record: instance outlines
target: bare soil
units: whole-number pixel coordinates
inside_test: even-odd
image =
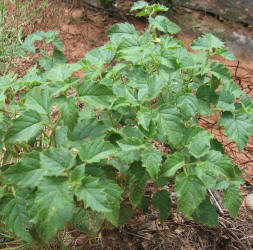
[[[66,230],[60,235],[67,249],[182,249],[186,250],[201,249],[253,249],[253,215],[248,212],[243,204],[240,209],[239,216],[234,222],[223,207],[219,212],[220,228],[211,228],[197,224],[192,220],[186,219],[182,214],[177,212],[174,203],[169,216],[163,224],[159,223],[158,214],[151,208],[149,215],[144,215],[137,210],[133,218],[123,227],[112,230],[104,230],[96,237],[91,237],[73,230]],[[73,63],[83,58],[88,51],[104,44],[108,41],[105,31],[113,24],[127,21],[134,24],[137,29],[144,30],[147,22],[143,19],[137,19],[127,13],[133,1],[127,0],[121,0],[117,1],[118,12],[112,12],[108,13],[100,9],[94,8],[77,1],[49,0],[49,4],[43,17],[36,23],[25,28],[26,35],[39,30],[59,30],[59,37],[63,40],[65,53],[68,63]],[[185,42],[188,47],[192,41],[203,29],[207,24],[226,31],[230,33],[239,30],[249,37],[253,36],[251,28],[234,23],[222,23],[214,17],[205,13],[179,8],[172,12],[171,19],[178,22],[184,29],[178,37]],[[199,122],[205,128],[214,133],[217,139],[222,142],[225,147],[226,152],[243,171],[245,183],[241,188],[243,197],[253,192],[253,138],[251,138],[243,153],[238,153],[234,143],[229,143],[224,135],[222,130],[218,129],[217,121],[213,119],[201,118]],[[253,60],[247,55],[236,53],[238,60],[234,62],[223,61],[230,69],[235,80],[241,88],[253,98]],[[27,69],[33,66],[35,58],[28,61],[19,61],[17,71],[20,75]],[[219,193],[214,193],[215,198],[219,203],[220,199]],[[52,244],[51,249],[60,249],[57,244]],[[152,190],[152,185],[148,185],[147,196]],[[6,249],[12,249],[11,245],[6,244]],[[168,187],[172,192],[172,196],[175,200],[172,188]],[[193,29],[191,23],[195,24]],[[79,76],[83,76],[82,71]]]

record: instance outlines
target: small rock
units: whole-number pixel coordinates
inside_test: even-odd
[[[248,210],[253,213],[253,193],[248,195],[247,195],[245,199],[245,205]]]
[[[74,9],[73,11],[72,9],[71,17],[73,20],[78,21],[79,21],[83,18],[84,14],[82,9]]]
[[[63,24],[61,28],[62,31],[68,33],[72,35],[75,35],[80,34],[80,30],[74,25],[68,24]]]

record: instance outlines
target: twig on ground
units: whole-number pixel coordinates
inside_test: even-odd
[[[240,61],[238,60],[236,67],[235,73],[235,77],[234,75],[235,80],[237,80],[237,72],[239,67]]]
[[[219,211],[223,216],[224,212],[216,198],[210,189],[208,189],[209,194],[210,194],[214,201]]]
[[[228,228],[227,227],[224,223],[220,221],[220,223],[227,232],[229,232],[229,233],[234,239],[242,248],[243,249],[247,249],[247,247],[243,244],[239,238],[233,231]]]
[[[130,235],[141,238],[146,240],[150,241],[152,240],[138,234],[133,233],[125,230],[122,231]]]

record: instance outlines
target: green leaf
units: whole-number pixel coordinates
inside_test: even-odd
[[[45,38],[46,38],[45,41],[47,44],[50,43],[55,40],[56,37],[58,33],[58,31],[54,30],[50,30],[44,34]]]
[[[66,58],[62,51],[63,50],[55,49],[54,49],[52,58],[53,62],[53,64],[54,66],[60,64],[66,64]]]
[[[234,184],[230,184],[228,188],[224,191],[224,195],[222,203],[229,211],[229,213],[235,220],[238,214],[241,204],[242,198],[240,189],[235,185]]]
[[[170,197],[170,195],[167,190],[158,190],[153,196],[152,203],[156,210],[159,211],[159,217],[161,222],[163,222],[168,216],[168,214],[171,208],[172,203]]]
[[[75,227],[82,232],[86,234],[94,236],[97,234],[101,227],[103,222],[104,222],[104,214],[94,211],[87,209],[80,208],[76,208],[73,214],[72,223],[74,227]]]
[[[154,11],[154,12],[158,12],[163,11],[164,12],[168,11],[168,8],[166,6],[159,4],[154,4],[150,6]]]
[[[126,91],[124,94],[124,96],[121,96],[116,99],[112,105],[112,109],[117,110],[121,107],[126,107],[133,106],[131,107],[138,106],[139,104],[133,95],[127,90]]]
[[[108,165],[106,161],[102,161],[101,163],[95,164],[86,164],[85,169],[85,175],[88,176],[92,176],[100,179],[100,184],[104,187],[105,186],[104,182],[102,181],[105,181],[110,183],[116,180],[117,171],[116,171]],[[101,184],[102,182],[104,183],[102,184]]]
[[[223,48],[216,50],[215,54],[219,55],[226,59],[227,60],[233,61],[236,60],[236,59],[233,53],[228,50],[224,48]]]
[[[213,114],[213,110],[208,103],[202,100],[198,100],[198,111],[197,109],[198,114],[199,114],[206,117],[211,116]]]
[[[214,90],[209,86],[205,85],[203,85],[199,87],[196,94],[197,98],[208,103],[209,104],[211,104],[216,105],[218,100],[218,96]]]
[[[4,145],[3,140],[4,136],[1,130],[0,131],[0,148],[3,148]],[[1,113],[0,115],[0,121],[1,119]],[[1,124],[1,121],[0,123]],[[1,126],[2,125],[0,125],[0,126]]]
[[[202,130],[204,129],[197,126],[191,126],[187,128],[184,135],[184,145],[187,145],[191,143],[192,142],[192,138],[198,134],[199,133],[205,130]]]
[[[116,149],[113,145],[108,142],[98,139],[93,141],[85,143],[82,145],[80,150],[78,154],[80,156],[81,160],[87,163],[99,162],[100,160],[105,159],[106,159],[116,153]]]
[[[145,188],[146,182],[149,177],[146,171],[142,166],[138,164],[133,164],[135,165],[132,165],[128,172],[128,177],[130,193],[130,198],[129,196],[132,206],[135,208],[140,204],[143,198],[145,192]]]
[[[81,164],[81,165],[76,166],[72,169],[74,170],[71,170],[70,174],[70,178],[71,182],[78,183],[80,183],[82,179],[85,175],[85,164]]]
[[[28,242],[32,242],[32,238],[28,231],[31,226],[29,219],[29,217],[27,211],[27,205],[26,201],[24,197],[17,195],[19,196],[13,197],[11,194],[7,197],[2,199],[0,204],[0,208],[1,220],[5,225],[7,230],[13,233],[19,237],[23,240]]]
[[[4,191],[4,187],[2,187],[4,186],[0,187],[0,201],[4,196],[5,192]],[[1,214],[1,213],[0,212],[0,214]]]
[[[67,137],[67,133],[69,130],[66,126],[63,126],[56,128],[55,133],[55,138],[57,147],[68,147],[69,145],[69,141]]]
[[[94,118],[90,118],[92,119],[84,119],[79,121],[73,129],[73,130],[68,131],[68,138],[72,141],[77,141],[89,138],[93,139],[99,137],[101,137],[109,127],[108,125],[104,124],[105,123]]]
[[[157,12],[164,12],[168,10],[168,8],[160,4],[155,4],[149,5],[145,2],[140,1],[136,3],[137,4],[133,6],[133,10],[130,11],[138,10],[142,9],[143,10],[136,14],[137,17],[150,16]]]
[[[224,67],[226,66],[217,62],[212,62],[211,67],[211,71],[212,75],[213,75],[217,78],[223,81],[224,82],[231,82],[232,80],[231,74],[230,73],[228,69],[228,68]]]
[[[172,49],[181,48],[182,46],[182,42],[179,40],[173,37],[170,37],[166,35],[164,35],[160,37],[160,44],[163,48],[168,49]],[[165,53],[168,55],[170,54]]]
[[[178,210],[184,212],[185,217],[190,217],[200,204],[205,198],[206,194],[206,188],[202,181],[196,177],[195,176],[187,175],[183,172],[176,176],[175,189],[176,190]]]
[[[46,171],[48,176],[60,176],[65,170],[69,170],[70,169],[74,166],[75,162],[75,157],[68,149],[62,148],[55,148],[51,147],[50,149],[42,151],[40,154],[40,163],[42,168]]]
[[[115,158],[114,158],[108,161],[108,164],[111,165],[117,169],[121,174],[125,175],[130,166],[119,158],[117,157]]]
[[[158,172],[159,174],[162,158],[162,154],[157,149],[153,148],[151,148],[143,151],[141,156],[144,167],[146,167],[147,171],[152,179],[155,180],[158,178]]]
[[[162,32],[166,33],[175,34],[179,32],[180,32],[181,28],[176,24],[170,21],[167,17],[159,15],[154,18],[150,17],[149,18],[149,22],[151,26],[157,29]]]
[[[54,235],[58,231],[63,229],[67,222],[71,220],[74,208],[74,204],[73,195],[69,189],[69,185],[68,182],[61,181],[55,177],[48,177],[43,179],[43,182],[40,183],[39,189],[37,192],[36,200],[38,215],[38,220],[36,224],[37,229],[40,234],[45,241],[49,241]]]
[[[95,177],[87,176],[83,178],[81,185],[78,186],[75,191],[78,200],[82,200],[84,203],[85,208],[90,208],[93,210],[100,212],[110,212],[110,210],[108,207],[108,200],[106,196],[104,184],[103,186],[99,181],[100,179]]]
[[[127,222],[129,221],[133,214],[132,209],[127,205],[123,203],[122,203],[120,207],[119,216],[119,223],[117,224],[122,225],[123,225]]]
[[[215,208],[211,203],[208,197],[203,201],[202,201],[198,208],[195,211],[192,216],[197,223],[201,223],[209,226],[213,226],[218,227],[219,225],[218,220],[218,216],[217,212]]]
[[[149,205],[149,200],[148,198],[144,196],[141,202],[138,206],[139,210],[140,208],[141,210],[144,214],[147,214],[151,211],[149,211],[149,207],[150,203]]]
[[[146,130],[141,126],[140,125],[139,129],[145,137],[151,140],[154,140],[155,138],[155,136],[157,132],[157,127],[156,123],[152,120],[151,120],[148,131]]]
[[[232,160],[218,151],[210,151],[205,162],[207,165],[208,171],[211,171],[216,177],[221,176],[225,178],[227,180],[233,183],[237,184],[241,184],[243,183],[243,179],[241,177],[242,174],[238,167],[234,165],[231,161]]]
[[[141,65],[134,65],[128,70],[130,71],[124,72],[124,73],[127,78],[129,81],[128,85],[133,88],[137,89],[141,88],[146,84],[148,77],[149,77],[145,67]]]
[[[63,120],[65,125],[70,129],[72,130],[76,123],[77,123],[78,117],[78,110],[77,101],[75,97],[69,97],[68,99],[64,98],[64,102],[59,104],[60,112],[61,112],[61,116]]]
[[[220,91],[219,94],[219,99],[217,104],[217,108],[218,107],[222,108],[223,111],[231,111],[235,110],[235,108],[234,104],[236,99],[235,98],[231,93],[232,92],[224,91]]]
[[[214,90],[216,90],[220,87],[221,83],[220,79],[219,79],[213,75],[212,75],[211,79],[209,83],[210,83],[210,87]]]
[[[181,153],[177,152],[173,154],[168,156],[165,162],[164,162],[160,176],[161,177],[172,177],[176,174],[177,170],[178,170],[184,166],[185,162],[184,155]]]
[[[89,104],[94,106],[97,108],[109,108],[115,99],[115,97],[111,89],[101,84],[90,81],[90,82],[85,81],[79,86],[78,91],[78,93],[81,98],[82,101]]]
[[[168,140],[172,143],[176,144],[177,145],[182,141],[185,130],[185,127],[182,119],[179,110],[172,106],[168,105],[161,105],[158,111],[158,127],[163,135],[168,136]]]
[[[150,78],[147,82],[147,85],[139,90],[138,95],[138,100],[143,102],[146,101],[150,101],[157,97],[160,93],[162,89],[164,86],[163,81],[159,76],[155,75],[155,76]]]
[[[228,92],[236,98],[238,98],[243,94],[245,94],[238,86],[234,81],[228,81],[224,83],[223,83],[220,88],[220,92],[217,93],[224,92]]]
[[[148,131],[149,130],[149,126],[152,118],[152,114],[150,109],[143,107],[145,108],[142,108],[139,112],[138,110],[137,116],[137,120],[139,125],[141,125],[144,129]]]
[[[63,42],[60,40],[62,39],[56,38],[52,41],[52,43],[57,50],[62,51],[63,51],[64,47],[63,46]]]
[[[45,56],[40,58],[39,60],[39,64],[45,71],[49,71],[49,70],[57,65],[62,64],[66,64],[66,59],[62,51],[56,50],[55,49],[52,56]]]
[[[9,143],[20,142],[18,143],[27,142],[39,132],[43,127],[42,123],[42,119],[40,115],[37,111],[33,110],[28,110],[24,112],[19,116],[19,117],[13,120],[13,123],[7,131],[7,133],[5,139],[6,142]]]
[[[57,81],[50,84],[51,85],[50,90],[51,95],[52,97],[55,96],[59,96],[59,94],[63,94],[67,92],[78,80],[76,80],[76,78],[72,77],[74,78],[69,78],[65,81]]]
[[[186,95],[182,95],[177,98],[177,103],[178,107],[182,110],[183,114],[188,118],[193,117],[195,116],[198,108],[198,101],[196,97],[192,94],[184,94]]]
[[[243,150],[246,145],[248,140],[248,136],[252,135],[253,133],[253,119],[249,115],[241,113],[237,113],[233,115],[232,113],[228,112],[224,112],[220,118],[219,123],[220,125],[225,127],[225,132],[228,137],[229,141],[235,141],[240,152]]]
[[[111,62],[114,57],[114,53],[110,50],[105,48],[106,47],[100,47],[95,49],[94,49],[86,54],[85,57],[91,64],[96,65],[101,63],[102,64],[106,64]]]
[[[205,184],[206,188],[208,188],[212,189],[216,188],[216,184],[217,178],[218,177],[210,168],[209,164],[204,161],[199,163],[192,169],[195,173],[198,178]]]
[[[199,158],[205,155],[209,152],[210,146],[210,139],[214,136],[207,131],[204,130],[200,132],[193,137],[189,146],[189,150],[190,154],[194,156],[195,158]]]
[[[120,42],[119,50],[119,54],[118,58],[120,59],[124,59],[127,61],[134,62],[132,63],[137,64],[145,60],[147,52],[149,55],[151,52],[150,48],[148,46],[148,48],[141,46],[141,37],[137,35],[132,35],[131,37],[127,37]]]
[[[25,154],[22,155],[21,161],[15,164],[10,166],[5,172],[4,170],[3,176],[13,183],[17,184],[15,185],[20,185],[24,187],[29,187],[33,188],[39,185],[44,175],[46,175],[46,171],[40,167],[40,163],[39,154],[37,151],[33,151],[33,152]]]
[[[191,49],[198,50],[209,50],[222,48],[224,47],[224,43],[221,40],[209,33],[210,34],[206,34],[199,38],[195,40],[194,41],[191,46]]]
[[[251,99],[247,94],[243,92],[241,98],[241,103],[246,111],[246,112],[253,113],[253,103]]]
[[[136,139],[140,139],[138,140],[143,141],[144,137],[140,130],[139,129],[139,128],[127,126],[126,126],[119,131],[122,132],[122,134],[127,136],[128,137]]]
[[[219,190],[223,190],[227,189],[230,184],[228,181],[223,178],[219,178],[218,180],[217,178],[215,189]]]
[[[90,64],[87,60],[87,65],[84,67],[82,68],[85,68],[85,80],[86,82],[91,81],[93,81],[97,79],[101,76],[103,70],[104,64],[101,63],[99,64],[94,65]]]
[[[134,35],[138,34],[133,25],[128,23],[122,23],[120,24],[116,24],[114,25],[106,32],[107,34],[111,39],[116,36],[118,38],[122,38],[126,37],[130,35]]]
[[[104,179],[100,182],[105,186],[105,191],[108,202],[108,207],[110,208],[110,212],[106,212],[105,215],[106,219],[115,226],[118,226],[119,222],[120,205],[122,198],[121,196],[123,191],[122,190],[119,185],[110,181]]]
[[[54,67],[49,71],[45,73],[45,78],[53,82],[60,81],[64,81],[72,75],[72,73],[73,73],[81,69],[82,67],[80,64],[76,63],[74,64],[61,64],[57,65]]]
[[[50,97],[49,88],[43,89],[39,87],[36,87],[29,91],[26,98],[26,102],[25,103],[28,109],[34,110],[38,112],[40,114],[49,114],[51,110],[52,106],[52,98]]]
[[[18,88],[23,88],[27,86],[28,85],[32,85],[44,83],[45,81],[39,72],[39,69],[38,71],[37,66],[32,67],[34,68],[29,69],[26,73],[26,75],[22,78],[17,80],[15,84],[19,85],[18,86]]]
[[[137,139],[139,138],[134,138],[124,137],[124,138],[118,141],[117,142],[118,146],[119,145],[122,150],[128,152],[126,151],[138,150],[146,147],[145,146],[142,141],[143,140]]]
[[[143,9],[149,6],[147,2],[143,1],[137,1],[137,3],[136,1],[132,7],[131,6],[130,12],[138,10]]]
[[[221,152],[223,155],[225,151],[224,150],[222,143],[220,142],[216,139],[211,139],[210,142],[211,149],[214,150]]]
[[[22,46],[26,51],[30,52],[35,53],[35,49],[34,44],[35,41],[39,41],[43,40],[43,39],[45,36],[45,32],[43,31],[39,31],[35,32],[30,35],[28,35],[22,45]]]
[[[11,74],[5,75],[0,77],[0,89],[3,94],[4,92],[4,91],[13,85],[14,76],[13,73],[9,73]]]
[[[141,160],[140,159],[140,154],[141,154],[139,150],[134,150],[130,151],[119,151],[114,155],[118,157],[119,157],[120,160],[128,165],[129,165],[135,161]]]

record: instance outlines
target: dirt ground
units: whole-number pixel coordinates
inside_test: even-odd
[[[182,249],[186,250],[195,249],[253,249],[253,215],[249,214],[244,205],[241,206],[238,219],[234,222],[223,207],[218,211],[220,228],[211,228],[197,224],[192,220],[186,219],[181,213],[177,213],[174,202],[169,216],[163,224],[159,223],[158,214],[151,208],[149,215],[144,215],[137,211],[132,219],[123,227],[113,230],[104,230],[96,237],[91,237],[71,230],[60,233],[66,249]],[[83,4],[72,4],[73,1],[49,0],[49,5],[43,17],[35,24],[24,29],[27,34],[40,30],[59,30],[59,37],[63,40],[65,53],[68,63],[73,63],[83,58],[87,52],[94,48],[102,45],[108,41],[105,31],[115,23],[127,21],[134,24],[138,30],[143,30],[147,24],[144,19],[137,19],[128,12],[133,1],[127,0],[117,0],[118,11],[107,13],[102,10]],[[215,134],[216,138],[222,142],[225,147],[226,152],[243,171],[245,183],[241,188],[243,197],[253,192],[253,138],[251,138],[245,150],[239,154],[234,143],[229,143],[218,128],[216,120],[201,118],[199,124]],[[182,20],[178,22],[184,28],[178,37],[188,46],[196,36],[199,31],[199,22],[203,26],[211,23],[215,27],[219,21],[215,18],[204,13],[180,8],[172,11],[171,20]],[[237,62],[224,62],[231,70],[231,72],[239,86],[253,98],[253,61],[239,53]],[[252,30],[239,24],[231,24],[222,22],[223,28],[229,31],[238,29],[251,36]],[[20,61],[18,69],[20,74],[33,65],[34,61]],[[183,25],[190,20],[197,26],[192,29]],[[213,193],[215,200],[219,202],[220,197],[218,193]],[[5,249],[13,249],[7,243]],[[56,243],[51,249],[59,249]],[[148,189],[147,194],[152,191],[152,185]]]

